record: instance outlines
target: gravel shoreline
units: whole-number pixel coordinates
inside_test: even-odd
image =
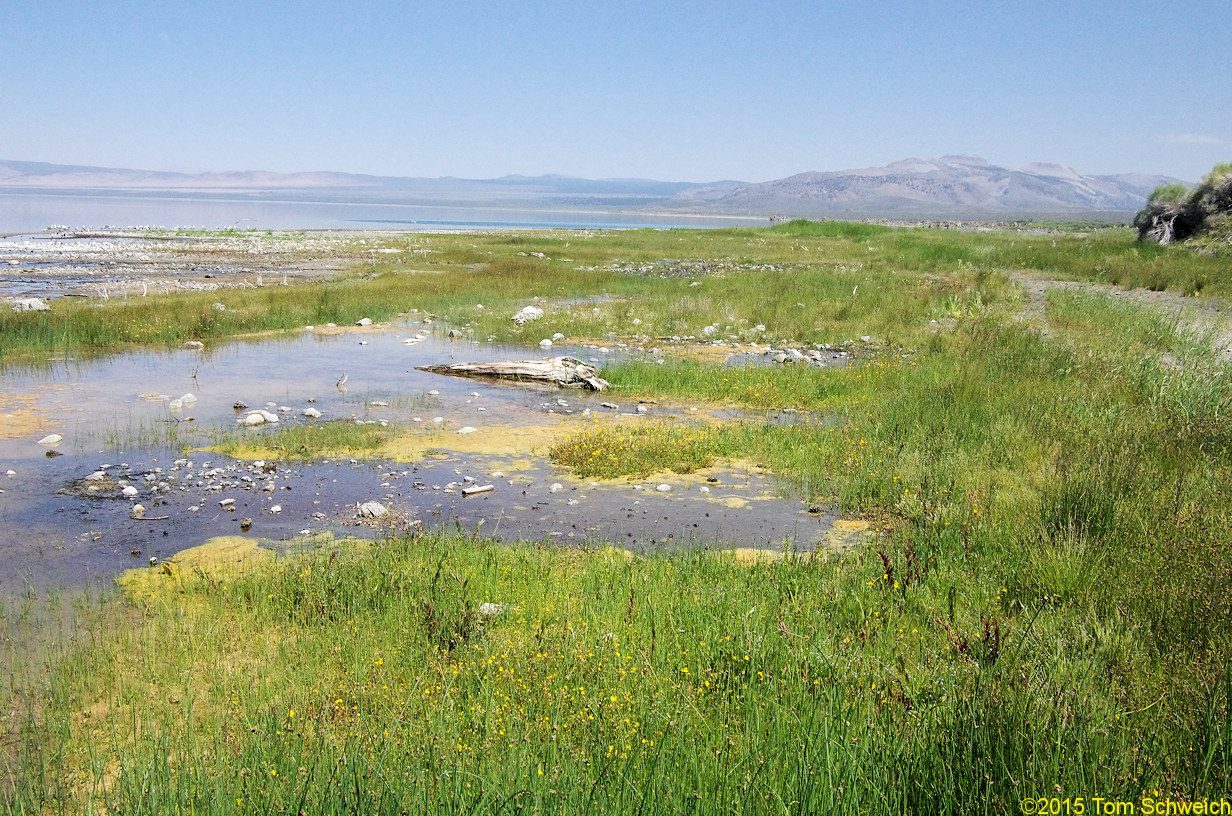
[[[370,231],[280,231],[235,235],[161,235],[133,230],[88,232],[48,232],[0,237],[0,298],[112,297],[133,294],[152,294],[183,290],[211,290],[316,279],[336,274],[364,261],[374,261],[378,254],[399,252],[388,245],[389,239],[401,233]]]

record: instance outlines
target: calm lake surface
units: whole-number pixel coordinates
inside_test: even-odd
[[[329,200],[312,200],[261,193],[204,194],[18,190],[0,190],[0,235],[40,232],[50,227],[77,229],[125,228],[272,229],[372,229],[440,232],[457,230],[525,228],[530,229],[710,228],[768,225],[768,219],[643,213],[627,211],[538,207],[514,203],[479,206],[472,203],[375,201],[331,196]]]

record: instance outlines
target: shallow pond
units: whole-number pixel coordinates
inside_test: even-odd
[[[594,483],[575,479],[545,459],[546,442],[554,435],[604,418],[637,423],[665,416],[688,422],[698,415],[688,406],[648,405],[644,414],[618,395],[444,376],[415,370],[419,366],[451,362],[539,358],[546,352],[445,338],[414,319],[364,330],[314,329],[278,339],[227,342],[201,350],[132,353],[85,361],[56,361],[40,369],[9,367],[0,379],[0,596],[109,580],[121,571],[202,543],[212,536],[244,532],[275,544],[319,533],[375,536],[395,527],[448,528],[506,540],[550,541],[573,545],[612,542],[634,549],[692,546],[841,548],[851,543],[851,531],[787,495],[771,475],[756,468],[719,468],[699,474],[644,482]],[[199,450],[227,434],[258,444],[271,427],[241,428],[235,402],[277,413],[280,427],[337,419],[388,424],[420,447],[410,461],[352,459],[253,463]],[[603,362],[642,351],[558,345],[550,352]],[[357,508],[372,500],[391,510],[383,519],[360,519]],[[57,445],[38,443],[52,433],[64,437]],[[144,520],[131,517],[136,502],[146,508]],[[469,489],[489,485],[492,490],[465,496]],[[308,408],[321,412],[320,420],[303,416]]]

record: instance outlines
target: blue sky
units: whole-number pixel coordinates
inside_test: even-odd
[[[880,165],[903,158],[968,152],[1009,167],[1035,161],[1067,164],[1084,173],[1149,172],[1196,180],[1217,162],[1232,160],[1232,3],[1227,0],[1020,2],[605,2],[301,2],[0,1],[0,158],[166,170],[333,170],[384,175],[490,177],[516,173],[702,181],[729,179],[763,181],[800,172]]]

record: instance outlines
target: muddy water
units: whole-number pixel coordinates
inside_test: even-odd
[[[604,484],[580,481],[551,465],[541,454],[550,429],[561,432],[598,420],[641,422],[663,417],[694,421],[690,406],[651,405],[643,416],[618,395],[455,378],[418,371],[416,366],[448,362],[537,358],[541,351],[443,339],[429,326],[411,320],[360,332],[315,328],[287,338],[228,343],[198,351],[146,352],[0,372],[0,595],[110,581],[120,571],[242,529],[273,544],[321,533],[375,536],[392,527],[455,528],[507,540],[551,541],[571,545],[612,542],[635,549],[693,546],[841,548],[851,543],[851,534],[835,532],[833,520],[782,494],[773,476],[756,468],[721,468],[694,476]],[[235,402],[279,413],[281,426],[337,419],[381,423],[421,436],[429,453],[411,462],[351,460],[252,463],[198,450],[226,432],[258,443],[270,430],[238,427]],[[601,362],[640,352],[558,345],[552,351]],[[391,516],[377,520],[357,518],[358,504],[374,500],[388,506]],[[37,442],[52,432],[64,438],[57,446]],[[492,491],[466,496],[463,490],[488,484]],[[146,519],[131,518],[137,502],[146,507]],[[308,407],[322,412],[320,421],[302,416]],[[178,409],[171,401],[192,394]]]

